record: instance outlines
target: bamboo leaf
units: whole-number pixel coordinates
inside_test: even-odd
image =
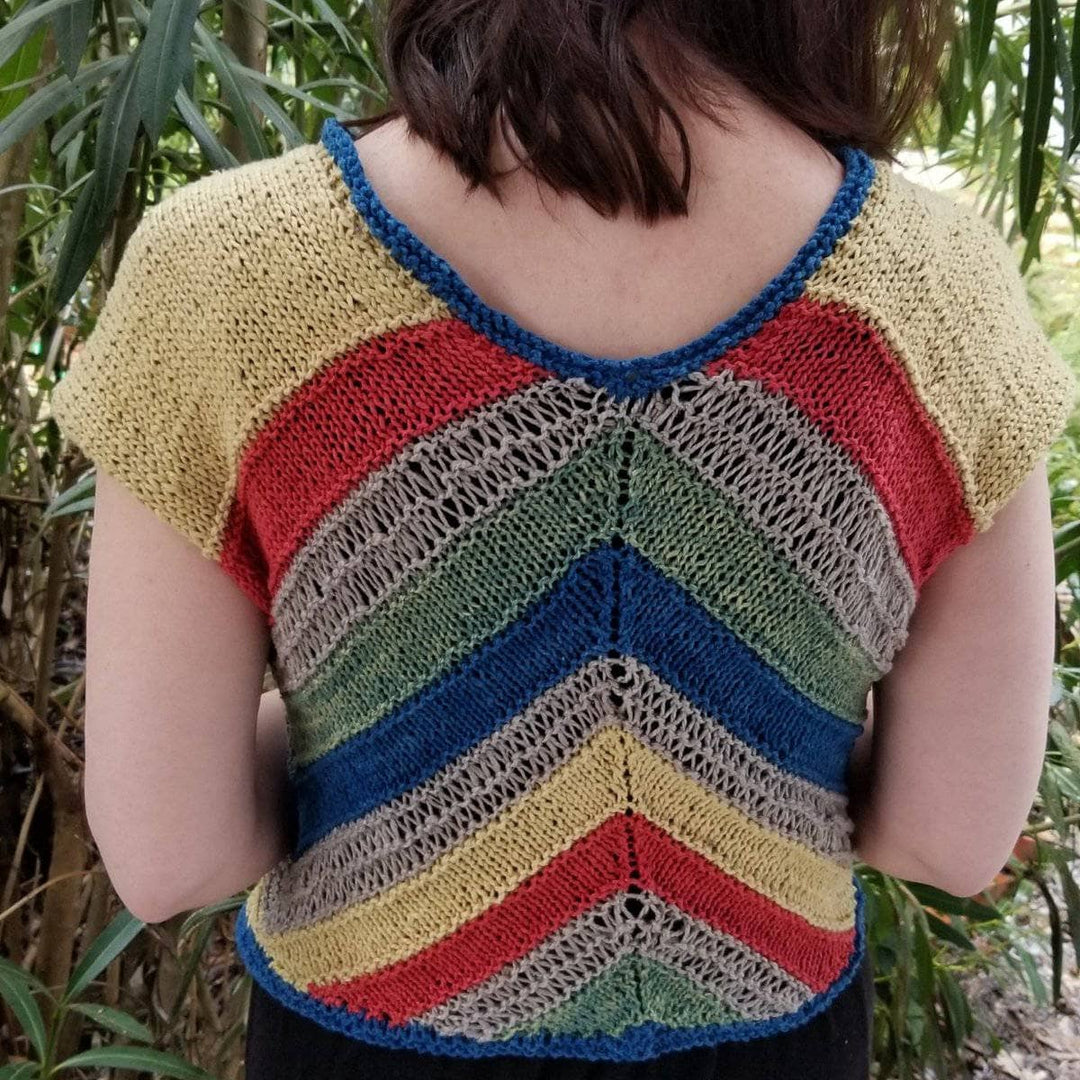
[[[199,145],[210,164],[216,169],[228,168],[239,164],[234,155],[222,145],[185,89],[181,86],[176,93],[176,105],[181,118]]]
[[[64,70],[69,78],[74,78],[78,71],[80,62],[86,50],[94,16],[94,0],[77,0],[51,16],[51,27]]]
[[[261,131],[236,75],[236,70],[244,67],[225,44],[216,40],[200,22],[195,22],[195,34],[218,79],[222,93],[232,113],[234,122],[240,131],[248,151],[253,158],[260,159],[267,157],[269,152]]]
[[[97,937],[80,961],[70,978],[61,1000],[66,1003],[78,995],[137,935],[146,924],[124,907]]]
[[[957,1053],[962,1051],[965,1040],[969,1037],[973,1029],[973,1017],[969,1003],[952,973],[944,967],[938,970],[938,979],[953,1046]]]
[[[40,1063],[32,1061],[25,1061],[0,1067],[0,1080],[32,1080],[40,1074]]]
[[[1001,913],[994,907],[973,899],[958,897],[922,882],[905,882],[906,887],[923,905],[945,913],[961,916],[971,921],[989,921],[1001,918]]]
[[[257,72],[245,67],[233,58],[232,63],[237,78],[248,84],[256,83],[308,103],[323,111],[328,111],[339,118],[349,116],[348,112],[333,104],[306,92],[302,89],[284,82],[272,76]]]
[[[121,1010],[97,1003],[87,1003],[79,1002],[70,1007],[86,1016],[99,1026],[124,1036],[148,1043],[152,1043],[154,1039],[153,1032],[145,1025]]]
[[[1062,756],[1066,765],[1075,772],[1080,773],[1080,750],[1073,741],[1070,733],[1058,719],[1052,718],[1049,723],[1049,734],[1054,745]]]
[[[1035,1000],[1040,1005],[1049,1005],[1049,995],[1044,981],[1034,958],[1023,947],[1018,947],[1017,952],[1023,972],[1026,977]]]
[[[16,966],[6,962],[0,969],[0,996],[8,1005],[21,1028],[30,1041],[39,1056],[43,1058],[46,1053],[47,1035],[43,1017],[27,981],[11,969]]]
[[[49,991],[45,985],[37,976],[4,957],[0,956],[0,971],[6,971],[13,977],[23,980],[34,993],[49,995]]]
[[[270,94],[260,86],[250,83],[245,90],[252,103],[257,106],[282,134],[285,139],[287,147],[296,147],[308,141],[304,135],[299,131],[286,112]]]
[[[98,112],[102,104],[101,100],[95,100],[77,112],[56,131],[50,142],[50,152],[57,155],[77,133],[84,132],[91,117]]]
[[[55,496],[42,513],[42,524],[46,524],[54,518],[78,512],[86,508],[85,504],[89,498],[91,508],[95,485],[95,477],[92,472],[87,474]]]
[[[143,124],[152,143],[157,142],[185,73],[194,27],[199,11],[199,0],[157,0],[151,9],[149,25],[141,46],[142,57],[137,82]]]
[[[1058,869],[1066,905],[1066,918],[1070,928],[1070,935],[1077,964],[1080,965],[1080,890],[1065,859],[1055,859]]]
[[[245,901],[245,894],[239,894],[203,907],[194,911],[185,918],[178,932],[178,938],[182,938],[201,924],[211,924],[218,915],[235,910],[242,906]]]
[[[942,919],[931,912],[925,912],[928,926],[938,938],[948,942],[965,951],[973,951],[976,947],[969,937],[958,927]]]
[[[12,113],[26,97],[28,89],[27,81],[33,78],[39,69],[44,36],[44,32],[40,32],[28,39],[7,62],[0,67],[0,87],[6,88],[0,91],[0,120]],[[17,86],[20,82],[25,85]]]
[[[1057,0],[1032,0],[1031,5],[1028,70],[1025,84],[1018,183],[1018,212],[1021,229],[1026,233],[1036,209],[1044,165],[1043,148],[1046,142],[1053,107],[1056,76],[1052,4]]]
[[[85,66],[74,81],[64,76],[57,77],[26,99],[8,116],[0,122],[0,153],[4,152],[69,104],[80,98],[85,89],[123,67],[129,60],[124,56],[108,57]]]
[[[113,1046],[95,1048],[75,1055],[56,1066],[55,1071],[72,1068],[88,1066],[107,1067],[150,1072],[183,1080],[215,1080],[210,1074],[169,1053],[145,1047]]]
[[[203,925],[192,946],[188,951],[180,970],[176,985],[176,989],[171,1008],[171,1016],[175,1018],[179,1015],[189,987],[195,975],[208,943],[210,937],[215,928],[212,920],[207,920]]]
[[[53,292],[52,303],[59,308],[70,299],[87,273],[103,240],[107,224],[94,211],[95,198],[94,177],[91,173],[85,180],[75,204],[64,226],[63,240],[52,285]]]
[[[362,49],[356,39],[326,0],[313,0],[314,7],[333,29],[350,53],[358,57],[362,55]]]
[[[971,42],[971,65],[974,85],[978,86],[978,77],[985,67],[993,39],[998,5],[998,0],[969,0],[968,8]]]
[[[5,63],[38,28],[40,23],[67,7],[84,2],[84,0],[44,0],[40,2],[24,4],[17,15],[0,28],[0,64]]]
[[[140,107],[137,88],[140,53],[137,49],[111,87],[103,105],[97,131],[94,172],[95,186],[95,210],[104,220],[110,218],[120,194],[131,160],[140,120]]]
[[[1062,89],[1062,95],[1060,117],[1064,129],[1062,141],[1063,150],[1071,144],[1074,138],[1075,108],[1074,103],[1075,90],[1069,51],[1069,41],[1060,10],[1055,2],[1052,9],[1054,24],[1054,39],[1057,73]],[[1067,153],[1063,152],[1060,159],[1053,199],[1055,206],[1068,178],[1070,164]]]

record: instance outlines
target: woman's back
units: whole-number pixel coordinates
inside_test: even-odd
[[[259,878],[237,919],[237,948],[259,987],[252,1039],[260,1077],[314,1047],[351,1068],[422,1067],[417,1052],[460,1061],[456,1075],[506,1075],[511,1058],[656,1063],[711,1075],[864,1076],[871,992],[864,899],[855,875],[846,772],[871,693],[904,645],[919,593],[945,559],[989,526],[1065,419],[1076,386],[1025,308],[1010,250],[986,221],[894,173],[885,159],[839,140],[829,150],[746,96],[736,130],[715,131],[685,116],[697,166],[688,215],[655,225],[601,218],[578,201],[538,195],[525,173],[504,187],[505,210],[389,122],[360,139],[329,119],[318,142],[196,181],[152,210],[133,237],[95,332],[53,401],[64,430],[225,571],[264,620],[289,726],[288,854]]]
[[[478,295],[524,327],[573,350],[622,359],[665,351],[697,338],[750,301],[791,260],[816,227],[843,182],[843,165],[833,154],[732,84],[728,92],[738,103],[739,130],[720,130],[688,112],[680,116],[691,137],[694,167],[689,214],[648,225],[625,211],[616,219],[601,216],[576,196],[558,196],[521,169],[503,181],[503,206],[484,188],[468,193],[460,173],[422,141],[408,138],[404,121],[397,118],[364,134],[356,146],[369,182],[387,209],[454,266]],[[511,166],[509,150],[500,142],[493,157],[500,166]]]

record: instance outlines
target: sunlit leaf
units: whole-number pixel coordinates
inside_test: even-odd
[[[0,121],[9,115],[26,97],[29,87],[27,81],[33,79],[39,69],[44,36],[43,30],[30,38],[0,68],[0,95]]]
[[[4,64],[38,28],[42,22],[68,7],[86,2],[83,0],[43,0],[43,2],[24,5],[16,15],[0,28],[0,64]]]

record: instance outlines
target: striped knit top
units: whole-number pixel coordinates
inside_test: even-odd
[[[863,894],[854,872],[845,773],[873,683],[890,670],[924,583],[949,554],[985,529],[1064,426],[1073,406],[1076,378],[1033,319],[1013,252],[991,223],[853,146],[838,147],[846,177],[811,237],[755,299],[702,336],[663,353],[622,360],[573,351],[526,329],[479,297],[455,269],[379,201],[345,127],[329,118],[317,141],[198,179],[152,206],[131,238],[96,326],[53,395],[54,416],[67,436],[226,572],[265,614],[272,638],[271,667],[288,709],[290,782],[295,801],[291,853],[255,883],[236,919],[237,946],[250,975],[286,1006],[360,1041],[459,1056],[515,1055],[627,1060],[791,1030],[825,1009],[852,979],[867,946]]]

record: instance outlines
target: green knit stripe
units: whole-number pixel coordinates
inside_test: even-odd
[[[631,466],[626,540],[663,572],[680,583],[714,616],[741,638],[792,685],[827,710],[858,724],[864,716],[867,689],[880,672],[858,640],[848,633],[796,569],[732,503],[651,434],[636,431]]]
[[[730,502],[650,433],[634,429],[628,506],[616,506],[624,424],[602,435],[576,457],[450,544],[443,553],[379,606],[355,622],[313,678],[286,697],[294,762],[303,766],[373,724],[506,627],[565,574],[572,562],[617,531],[620,511],[626,518],[625,539],[663,572],[681,584],[794,687],[822,707],[857,724],[863,717],[867,689],[878,673],[868,655],[838,622],[802,576]]]
[[[464,535],[390,599],[354,625],[312,680],[285,698],[292,736],[291,751],[295,763],[303,766],[380,719],[515,620],[525,608],[563,577],[571,564],[611,533],[616,493],[612,480],[617,464],[621,431],[617,428],[605,434],[575,458]]]
[[[627,954],[576,991],[571,997],[535,1019],[507,1030],[500,1038],[547,1033],[554,1035],[619,1035],[627,1028],[652,1021],[678,1027],[687,1027],[738,1022],[741,1017],[691,980],[662,962],[635,954]]]

